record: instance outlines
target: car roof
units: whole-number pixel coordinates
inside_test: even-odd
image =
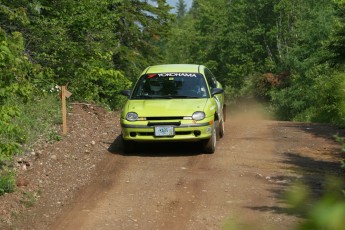
[[[165,64],[163,65],[159,65],[151,66],[145,69],[142,74],[157,73],[165,73],[172,72],[176,73],[177,72],[196,73],[201,73],[205,67],[201,65],[195,64]]]

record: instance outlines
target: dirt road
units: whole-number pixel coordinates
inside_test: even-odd
[[[270,120],[263,116],[259,106],[243,106],[236,114],[231,107],[225,129],[225,136],[218,142],[216,151],[213,155],[203,154],[195,145],[179,143],[142,146],[133,154],[127,155],[122,152],[118,139],[120,133],[118,112],[109,112],[97,106],[81,104],[74,104],[68,115],[68,135],[58,142],[42,143],[18,159],[18,175],[16,192],[0,196],[0,229],[104,229],[108,230],[137,229],[145,230],[158,229],[194,230],[219,229],[292,229],[301,219],[290,212],[282,197],[285,191],[296,181],[309,185],[315,194],[322,192],[325,179],[329,174],[344,175],[339,162],[342,157],[339,144],[334,141],[333,135],[344,131],[328,125],[286,122]]]
[[[71,205],[66,206],[62,214],[52,225],[51,229],[219,229],[243,229],[245,224],[249,229],[291,229],[299,220],[296,216],[288,214],[288,209],[283,203],[282,194],[292,182],[306,179],[316,190],[321,188],[320,182],[325,176],[325,172],[338,174],[337,157],[333,154],[339,151],[339,146],[330,138],[329,133],[333,131],[327,126],[265,120],[257,109],[230,116],[226,124],[226,136],[218,142],[217,151],[212,155],[202,154],[194,144],[166,144],[142,146],[132,155],[123,154],[116,139],[109,147],[109,152],[103,161],[97,165],[97,175],[91,184],[82,189]]]

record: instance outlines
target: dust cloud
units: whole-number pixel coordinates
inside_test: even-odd
[[[233,120],[244,122],[253,122],[265,120],[275,120],[274,116],[272,111],[270,111],[269,106],[264,104],[264,103],[257,101],[253,99],[241,99],[227,106],[227,117],[232,119]]]

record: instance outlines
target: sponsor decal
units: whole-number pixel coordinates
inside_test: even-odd
[[[195,77],[196,79],[197,75],[196,73],[159,73],[161,74],[156,74],[160,77],[189,77],[193,78]]]
[[[154,77],[158,74],[150,74],[146,77],[149,79]]]

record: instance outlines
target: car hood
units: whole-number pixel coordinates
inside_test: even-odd
[[[127,112],[135,112],[141,117],[157,117],[166,116],[164,117],[171,116],[190,116],[196,111],[204,111],[205,106],[208,100],[209,99],[173,99],[165,100],[167,99],[161,100],[157,99],[153,100],[129,100],[127,104]]]

